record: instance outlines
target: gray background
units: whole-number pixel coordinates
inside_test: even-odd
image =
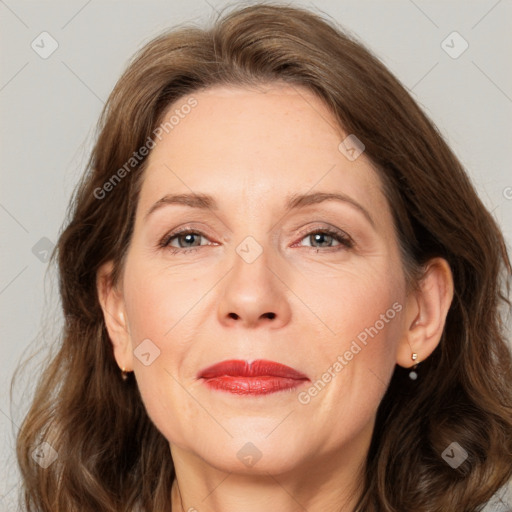
[[[56,241],[73,187],[84,167],[91,146],[95,124],[105,100],[133,52],[164,29],[185,21],[205,22],[228,2],[210,0],[148,1],[87,1],[35,2],[0,0],[0,89],[1,129],[0,244],[0,332],[1,338],[0,387],[0,510],[14,510],[18,478],[13,450],[15,434],[26,410],[31,385],[38,374],[37,363],[58,333],[61,324],[55,274],[46,272],[45,252]],[[289,2],[309,7],[332,18],[370,47],[403,83],[435,123],[467,169],[483,199],[501,225],[510,247],[512,220],[511,134],[512,130],[512,70],[509,53],[512,46],[512,4],[511,0],[435,1],[420,0],[360,1],[316,0],[312,2]],[[11,405],[9,397],[10,379],[21,357],[42,349],[23,374]],[[450,57],[440,44],[456,30],[470,46],[457,58]],[[51,40],[40,41],[44,30],[59,44],[56,51],[45,60],[31,47],[32,41],[47,52]],[[512,494],[504,495],[486,510],[497,512],[512,509]],[[462,42],[453,37],[447,40],[451,53],[460,51]]]

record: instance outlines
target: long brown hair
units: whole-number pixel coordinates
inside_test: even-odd
[[[50,261],[58,263],[60,291],[65,322],[58,352],[45,369],[17,439],[17,454],[23,478],[23,501],[27,510],[41,512],[168,511],[171,485],[175,476],[168,443],[148,418],[133,376],[123,383],[112,351],[96,289],[96,271],[104,262],[113,261],[112,283],[117,283],[130,239],[146,157],[127,168],[129,158],[151,138],[169,104],[211,85],[249,85],[278,81],[312,90],[327,104],[346,133],[354,133],[364,144],[366,153],[378,170],[392,209],[403,257],[404,270],[414,286],[429,259],[439,255],[447,260],[453,273],[455,293],[439,347],[420,365],[418,381],[409,380],[406,370],[397,366],[379,411],[366,465],[364,489],[356,511],[393,512],[475,511],[512,477],[512,357],[506,342],[502,308],[509,309],[511,267],[501,230],[478,197],[463,168],[438,131],[395,77],[356,39],[308,10],[265,2],[224,13],[211,28],[179,27],[154,39],[137,53],[111,93],[100,119],[97,140],[85,172],[70,203],[69,218]],[[32,450],[44,439],[58,452],[58,459],[45,469],[32,461]],[[446,463],[441,454],[455,441],[470,455],[456,470]]]

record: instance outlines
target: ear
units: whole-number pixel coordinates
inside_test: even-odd
[[[124,301],[122,293],[118,288],[113,286],[111,278],[113,266],[113,262],[109,261],[101,266],[97,271],[96,284],[99,301],[102,309],[107,330],[112,344],[115,358],[119,367],[127,371],[133,371],[133,352]]]
[[[419,284],[419,289],[411,292],[408,297],[405,309],[405,331],[399,344],[397,354],[397,364],[404,367],[410,367],[427,359],[438,345],[442,335],[446,319],[453,297],[454,290],[452,272],[446,260],[442,258],[434,258],[429,261],[425,272]],[[412,358],[412,353],[417,353],[417,358],[415,362]]]

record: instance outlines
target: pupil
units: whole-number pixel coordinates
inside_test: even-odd
[[[320,233],[314,235],[315,239],[315,243],[321,243],[325,242],[325,235]],[[328,238],[331,235],[327,235]]]
[[[193,241],[193,237],[196,235],[192,234],[186,234],[185,237],[185,242],[186,244],[194,242]]]

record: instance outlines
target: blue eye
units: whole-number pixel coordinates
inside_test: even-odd
[[[301,241],[309,237],[310,245],[302,247],[309,247],[317,252],[321,249],[331,249],[331,252],[344,248],[350,248],[354,246],[352,239],[344,232],[329,228],[320,228],[303,234]],[[197,250],[201,247],[208,244],[201,244],[201,238],[207,239],[206,234],[186,228],[180,231],[171,233],[165,236],[158,244],[160,248],[170,250],[173,255],[179,253],[184,254]],[[170,245],[177,240],[178,246]],[[333,241],[338,242],[338,245],[332,246]],[[329,244],[326,246],[320,246],[323,244]],[[318,247],[313,244],[320,244]]]
[[[196,231],[188,230],[189,229],[168,235],[163,239],[159,245],[163,248],[167,248],[172,247],[171,252],[175,253],[180,252],[189,252],[196,249],[196,248],[201,246],[195,242],[200,241],[200,239],[205,236]],[[179,247],[174,246],[170,245],[173,240],[178,240],[178,245],[182,239],[184,244],[192,244],[191,246]]]
[[[354,246],[352,240],[345,234],[340,231],[335,230],[331,229],[323,228],[321,229],[317,229],[309,233],[300,240],[303,240],[309,237],[310,243],[316,243],[320,244],[332,242],[334,240],[339,242],[340,246],[350,247]],[[310,247],[317,249],[324,248],[326,247],[316,247],[310,244]],[[332,245],[327,247],[328,249],[333,247]]]

